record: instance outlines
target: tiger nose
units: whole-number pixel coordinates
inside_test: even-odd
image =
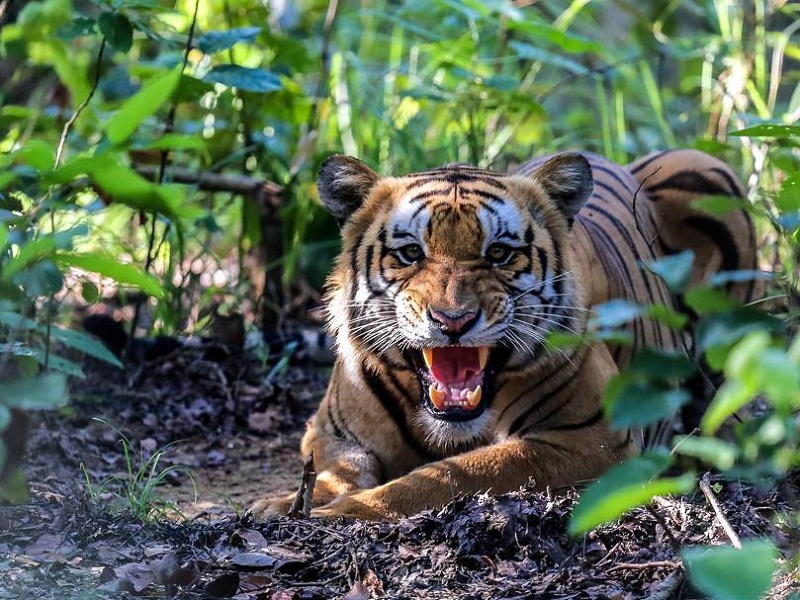
[[[428,307],[428,313],[429,317],[434,324],[444,333],[453,339],[462,336],[474,326],[478,319],[480,311],[466,311],[438,310]]]

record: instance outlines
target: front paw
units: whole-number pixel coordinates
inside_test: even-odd
[[[364,520],[375,520],[394,519],[402,516],[390,510],[381,500],[378,496],[369,490],[365,490],[339,496],[328,503],[311,511],[311,517],[334,519],[342,517]]]
[[[271,517],[286,516],[289,512],[295,498],[296,494],[293,493],[288,495],[266,498],[256,501],[251,507],[248,512],[258,521],[263,521]]]

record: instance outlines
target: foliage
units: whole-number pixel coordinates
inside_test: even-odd
[[[136,452],[132,443],[122,432],[118,432],[125,462],[125,472],[121,475],[104,477],[100,482],[93,482],[91,477],[85,466],[81,465],[89,498],[96,503],[102,502],[106,504],[111,500],[111,504],[118,510],[125,509],[137,518],[144,520],[160,517],[182,515],[176,505],[160,495],[159,487],[173,474],[186,473],[191,479],[191,474],[183,467],[173,465],[165,467],[159,465],[173,444],[157,449],[148,455],[144,451]]]
[[[800,241],[800,173],[797,168],[800,98],[795,37],[800,9],[796,3],[734,3],[715,0],[592,3],[574,0],[527,4],[505,0],[417,0],[352,3],[299,0],[293,2],[117,0],[27,2],[0,30],[0,70],[10,73],[0,95],[0,430],[7,426],[9,408],[55,408],[64,404],[68,377],[82,376],[68,349],[117,363],[96,341],[71,329],[68,308],[117,294],[134,306],[133,330],[197,331],[203,324],[201,304],[226,303],[253,313],[259,302],[282,318],[288,310],[258,282],[260,271],[278,275],[290,291],[320,288],[338,244],[336,226],[315,201],[314,180],[318,163],[332,151],[356,155],[384,173],[402,173],[456,160],[502,169],[541,152],[573,148],[595,151],[621,163],[660,147],[694,146],[722,157],[749,175],[747,202],[705,197],[697,206],[714,213],[740,205],[752,213],[770,270],[768,316],[753,307],[739,307],[723,291],[729,279],[753,277],[752,273],[729,274],[685,290],[691,255],[683,254],[650,265],[697,315],[698,357],[646,353],[609,385],[603,401],[615,427],[651,427],[690,399],[677,384],[704,360],[727,376],[704,418],[702,435],[659,441],[675,451],[666,454],[657,448],[623,465],[588,490],[575,511],[573,533],[586,530],[657,494],[689,490],[692,473],[663,477],[683,457],[693,457],[733,477],[772,482],[798,463],[799,450],[794,411],[798,406]],[[690,317],[666,307],[614,302],[597,308],[588,338],[625,343],[624,323],[642,314],[679,329],[690,327]],[[201,174],[243,175],[253,182],[275,182],[281,189],[282,254],[271,252],[266,213],[256,197],[203,185]],[[712,435],[755,395],[762,395],[769,409],[734,427],[733,438],[722,440]],[[737,562],[688,552],[685,556],[696,584]],[[128,480],[158,481],[157,460],[143,471],[129,463]]]

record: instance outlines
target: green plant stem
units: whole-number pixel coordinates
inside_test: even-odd
[[[101,66],[107,39],[103,36],[98,53],[95,68],[95,75],[93,84],[87,96],[64,125],[57,147],[53,170],[57,169],[61,161],[63,151],[69,131],[80,115],[90,102],[99,86]]]
[[[167,238],[170,227],[169,221],[165,222],[164,230],[160,241],[154,252],[156,225],[159,216],[154,212],[151,216],[151,228],[148,237],[148,245],[144,269],[145,273],[149,273],[151,266]],[[192,47],[199,9],[199,0],[196,0],[186,44],[184,50],[181,74],[185,71],[188,64],[188,58]],[[136,300],[133,317],[131,323],[129,339],[133,340],[139,323],[144,296],[140,294]],[[169,151],[165,149],[161,151],[158,177],[157,181],[160,186],[166,179]],[[173,102],[164,125],[163,136],[171,133],[174,129],[177,107],[177,103]]]

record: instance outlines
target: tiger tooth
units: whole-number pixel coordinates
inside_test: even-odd
[[[479,365],[481,370],[485,369],[486,365],[488,361],[489,353],[489,347],[481,347],[478,349],[479,353]]]
[[[482,386],[478,385],[475,389],[470,392],[466,393],[466,404],[471,408],[475,408],[481,400],[482,396]]]
[[[447,392],[438,390],[434,384],[430,384],[428,390],[429,396],[433,404],[437,409],[441,410],[444,406],[445,401],[447,397]]]
[[[431,348],[423,348],[422,353],[425,364],[428,369],[431,367],[433,358],[433,352]]]

